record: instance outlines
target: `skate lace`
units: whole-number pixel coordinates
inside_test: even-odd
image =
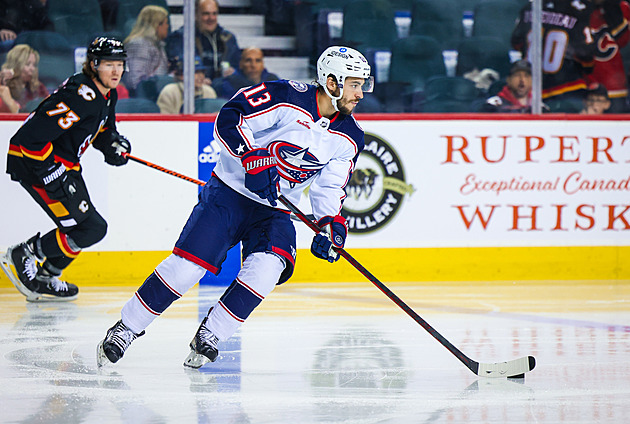
[[[59,292],[64,291],[68,291],[68,287],[67,283],[63,281],[56,277],[52,277],[49,281],[49,285],[56,291]]]
[[[37,262],[35,258],[31,256],[27,256],[27,257],[24,262],[24,272],[28,278],[30,280],[32,280],[36,277],[37,273]]]
[[[215,348],[217,348],[218,343],[218,339],[210,330],[205,327],[205,325],[202,325],[198,333],[198,336],[204,344],[210,345]]]
[[[119,325],[113,332],[111,340],[117,345],[124,351],[128,348],[132,341],[134,341],[137,336],[133,332],[122,325]]]

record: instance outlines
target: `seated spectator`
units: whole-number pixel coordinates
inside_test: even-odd
[[[140,12],[134,26],[129,35],[124,41],[127,51],[128,58],[127,62],[129,69],[125,76],[126,87],[133,93],[139,82],[157,75],[166,75],[168,71],[168,62],[165,50],[165,40],[168,35],[169,28],[168,11],[162,7],[153,5],[146,5]]]
[[[45,85],[39,81],[38,71],[39,57],[39,53],[28,45],[24,44],[18,44],[11,49],[7,54],[6,60],[2,67],[2,71],[5,77],[2,83],[7,86],[14,101],[18,103],[18,110],[19,109],[33,99],[47,97],[49,93]]]
[[[240,58],[240,50],[235,35],[218,24],[219,5],[216,0],[195,0],[195,36],[194,40],[195,50],[195,55],[200,57],[206,69],[206,76],[211,79],[228,76],[232,74],[238,66]],[[168,35],[166,49],[169,62],[174,65],[179,61],[183,60],[183,27]]]
[[[175,74],[176,82],[168,84],[163,88],[158,97],[157,104],[162,114],[175,114],[182,113],[184,88],[183,79],[183,62],[178,62]],[[195,98],[218,98],[214,89],[206,83],[206,77],[205,75],[206,69],[198,57],[195,60]]]
[[[596,115],[603,114],[611,107],[611,102],[607,90],[603,84],[595,83],[588,87],[584,100],[584,107],[580,113],[590,115]]]
[[[41,30],[54,31],[54,24],[48,17],[46,10],[46,4],[47,0],[21,0],[19,1],[0,1],[0,52],[8,51],[14,44],[15,39],[19,33],[26,31]]]
[[[530,63],[526,60],[519,60],[512,65],[509,76],[506,79],[506,84],[500,92],[495,96],[488,98],[484,104],[480,107],[480,112],[520,113],[531,113],[532,68]]]
[[[264,59],[262,50],[256,47],[249,47],[242,51],[238,70],[231,75],[217,80],[213,86],[220,97],[231,98],[240,88],[256,85],[266,81],[271,81],[280,79],[277,75],[267,71],[264,65]]]
[[[2,70],[0,73],[0,113],[15,113],[19,112],[20,106],[13,98],[9,88],[5,83],[12,77],[13,73],[11,70]]]

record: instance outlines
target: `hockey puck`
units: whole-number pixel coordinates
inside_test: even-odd
[[[522,374],[510,376],[507,378],[512,379],[523,379],[525,378],[525,374],[524,373]]]

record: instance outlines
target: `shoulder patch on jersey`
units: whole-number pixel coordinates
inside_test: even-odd
[[[308,89],[308,85],[305,83],[298,81],[290,80],[289,83],[296,91],[301,92],[306,92]]]
[[[78,87],[77,93],[87,101],[91,101],[95,99],[96,98],[96,94],[93,89],[84,84],[80,84],[79,89]]]

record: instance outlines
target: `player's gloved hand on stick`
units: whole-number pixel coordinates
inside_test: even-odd
[[[314,236],[311,246],[311,251],[316,257],[327,260],[332,263],[339,259],[339,253],[335,250],[344,246],[348,231],[346,221],[341,215],[335,216],[326,216],[320,219],[317,224],[322,231]]]
[[[68,172],[63,164],[59,163],[55,163],[53,166],[49,167],[42,178],[42,182],[47,195],[52,199],[60,201],[65,201],[72,197],[76,192],[76,184],[74,180]]]
[[[266,149],[260,148],[246,152],[241,159],[246,172],[245,179],[245,187],[249,190],[257,195],[262,199],[268,200],[272,206],[276,206],[276,201],[278,198],[277,185],[279,178],[276,166],[277,162],[275,157],[269,153]]]
[[[104,155],[105,161],[107,163],[114,166],[121,166],[127,164],[128,158],[122,154],[125,153],[131,153],[131,146],[129,140],[116,132],[111,132],[111,139],[109,145],[105,145],[102,151]]]

